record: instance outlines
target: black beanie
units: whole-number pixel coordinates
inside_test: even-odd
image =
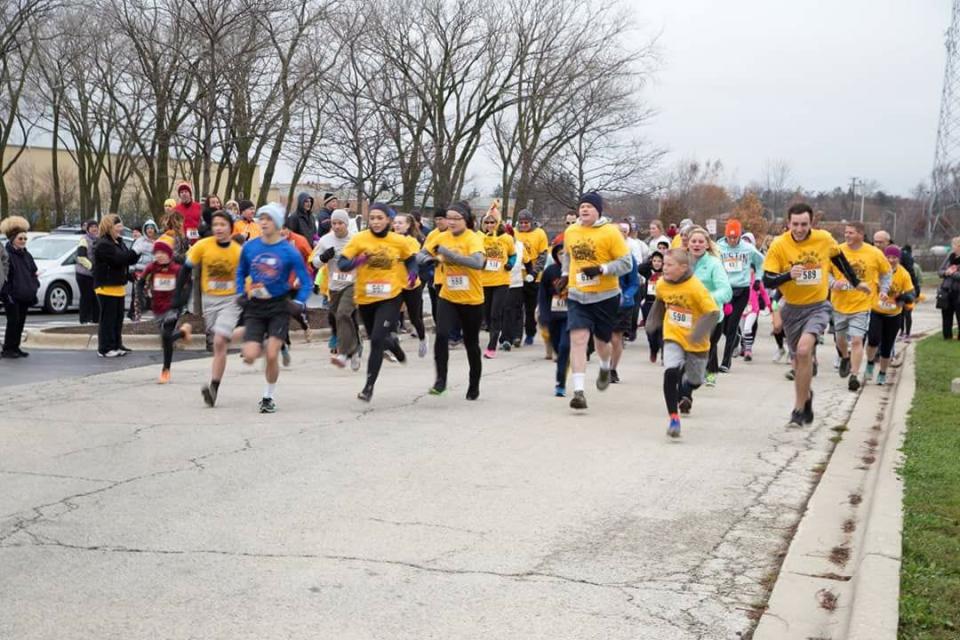
[[[593,192],[589,192],[582,195],[579,200],[578,205],[583,204],[591,204],[597,211],[601,216],[603,212],[603,202],[600,194]]]

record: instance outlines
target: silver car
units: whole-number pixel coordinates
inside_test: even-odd
[[[80,236],[76,235],[50,234],[29,239],[26,247],[37,264],[40,287],[38,293],[38,306],[51,313],[64,313],[71,307],[79,305],[79,290],[76,279],[75,266]]]

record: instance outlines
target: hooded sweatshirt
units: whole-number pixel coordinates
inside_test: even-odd
[[[348,227],[346,235],[342,238],[337,237],[333,231],[322,236],[317,243],[311,262],[313,266],[319,269],[323,263],[320,258],[329,248],[334,250],[333,256],[327,261],[329,288],[333,291],[340,291],[354,285],[355,276],[353,272],[341,272],[337,263],[347,245],[354,234]]]
[[[305,208],[305,203],[309,200],[313,203],[313,197],[308,193],[302,192],[298,194],[297,203],[297,207],[295,211],[287,216],[286,225],[290,230],[304,237],[312,249],[315,244],[315,237],[317,234],[317,228],[315,220],[312,213]]]
[[[751,268],[757,273],[763,273],[763,255],[751,244],[742,239],[734,246],[729,244],[725,236],[717,241],[721,262],[726,273],[731,287],[736,289],[749,287],[752,280]]]
[[[193,191],[189,183],[184,182],[177,185],[177,191],[178,197],[181,190],[187,189],[191,196],[191,201],[187,204],[178,201],[174,209],[182,215],[184,219],[184,231],[191,244],[195,242],[200,238],[199,229],[202,218],[202,208],[200,204],[193,199]]]
[[[133,243],[133,248],[140,256],[136,266],[136,271],[142,271],[154,260],[153,251],[153,245],[155,241],[150,239],[146,234],[147,227],[152,226],[155,231],[159,232],[158,228],[153,219],[148,219],[143,225],[144,234]]]

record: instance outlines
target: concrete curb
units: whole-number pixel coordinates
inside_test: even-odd
[[[900,450],[915,386],[913,347],[901,343],[898,361],[891,366],[892,383],[884,387],[869,384],[862,391],[842,439],[837,443],[824,473],[809,502],[787,554],[764,613],[754,633],[754,640],[807,640],[811,638],[858,640],[896,640],[898,622],[902,519],[902,484],[896,472],[901,458]]]

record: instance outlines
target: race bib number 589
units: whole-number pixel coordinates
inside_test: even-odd
[[[811,269],[804,268],[800,275],[796,280],[796,284],[803,286],[812,286],[821,284],[822,280],[822,268],[809,268]]]

